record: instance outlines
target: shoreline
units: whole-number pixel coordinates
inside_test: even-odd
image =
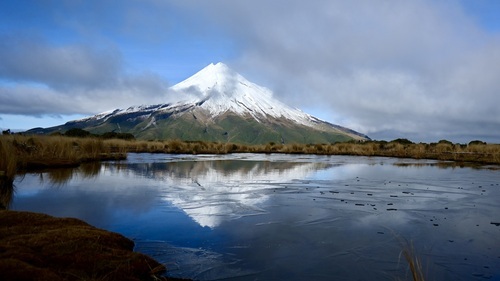
[[[40,213],[21,211],[0,210],[0,270],[3,280],[38,280],[42,281],[73,280],[77,279],[88,280],[159,280],[168,281],[189,280],[163,276],[167,268],[149,256],[133,251],[134,245],[133,241],[120,234],[97,228],[81,220],[73,218],[58,218]]]

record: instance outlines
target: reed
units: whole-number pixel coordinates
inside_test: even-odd
[[[407,263],[409,271],[411,275],[413,281],[425,281],[425,276],[421,260],[414,247],[412,242],[405,241],[400,240],[401,245],[402,249],[400,253],[400,257],[403,256]]]
[[[12,144],[7,137],[2,137],[4,138],[0,138],[0,210],[8,209],[11,203],[14,192],[13,180],[16,173],[17,165],[17,155],[13,153],[14,149]]]
[[[12,142],[7,140],[6,138],[0,138],[0,178],[3,177],[9,177],[15,174],[16,170],[17,162],[17,156],[14,152],[14,148]]]

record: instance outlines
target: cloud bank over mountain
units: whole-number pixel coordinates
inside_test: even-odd
[[[205,6],[211,19],[227,29],[231,34],[243,43],[243,55],[239,63],[250,69],[259,69],[278,94],[285,96],[296,105],[321,108],[325,115],[339,123],[347,125],[373,136],[410,136],[420,139],[455,137],[459,134],[499,140],[492,129],[500,125],[500,111],[496,106],[500,101],[500,81],[497,77],[500,72],[500,37],[498,31],[488,30],[478,24],[458,1],[391,1],[377,2],[360,0],[356,1],[272,1],[253,1],[249,3],[236,3],[229,1],[216,1]],[[198,10],[197,5],[193,3],[191,9]]]

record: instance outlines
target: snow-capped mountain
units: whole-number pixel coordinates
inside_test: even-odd
[[[154,105],[133,106],[126,109],[117,109],[79,120],[72,121],[60,126],[44,129],[43,132],[64,131],[71,128],[81,128],[96,133],[102,133],[111,131],[133,133],[137,138],[148,139],[158,139],[175,138],[185,140],[224,141],[245,143],[292,142],[302,143],[331,142],[353,139],[368,139],[363,135],[343,127],[331,124],[305,113],[298,109],[290,107],[274,98],[272,91],[249,81],[222,63],[211,64],[192,76],[170,88],[169,95],[177,98],[176,102]]]
[[[189,78],[172,87],[172,90],[192,96],[192,102],[201,104],[200,107],[209,111],[212,116],[218,116],[228,111],[242,115],[249,114],[257,120],[271,116],[275,118],[285,118],[304,125],[312,125],[311,123],[315,118],[297,109],[292,108],[273,98],[273,93],[268,89],[255,84],[249,81],[239,74],[230,69],[223,63],[211,64]]]

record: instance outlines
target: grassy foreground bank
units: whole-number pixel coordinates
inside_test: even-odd
[[[119,234],[99,229],[89,225],[81,220],[69,218],[56,218],[43,214],[0,210],[0,275],[2,280],[29,280],[48,281],[71,280],[126,280],[130,281],[149,280],[181,280],[160,276],[165,270],[164,266],[147,256],[133,251],[134,243],[129,239]]]

